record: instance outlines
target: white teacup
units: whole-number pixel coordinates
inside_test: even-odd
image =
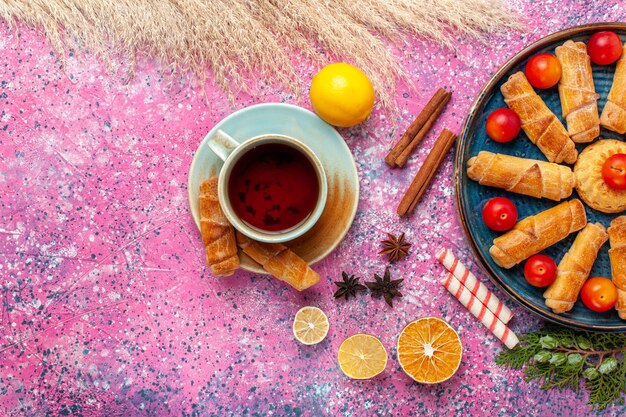
[[[312,150],[299,140],[288,136],[276,134],[268,134],[255,137],[240,143],[220,129],[208,142],[209,147],[224,163],[218,177],[218,196],[221,208],[228,220],[238,231],[257,241],[275,243],[288,241],[303,235],[315,224],[322,214],[327,198],[327,181],[323,166]],[[269,176],[261,175],[247,177],[255,171]]]

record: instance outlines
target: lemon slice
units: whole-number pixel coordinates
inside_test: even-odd
[[[353,379],[369,379],[379,374],[386,368],[387,360],[387,353],[383,345],[379,339],[374,336],[366,334],[356,334],[343,341],[339,348],[338,355],[338,361],[341,369],[345,375]]]
[[[434,317],[425,317],[409,323],[400,334],[397,347],[398,361],[403,369],[411,378],[420,383],[433,384],[442,382],[453,376],[460,366],[462,355],[462,343],[456,331],[444,320]]]
[[[302,308],[296,313],[293,324],[293,334],[297,340],[306,345],[311,345],[316,344],[324,340],[327,335],[329,328],[329,322],[325,313],[319,308],[311,306],[307,306]]]

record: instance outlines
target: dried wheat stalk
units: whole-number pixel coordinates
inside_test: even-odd
[[[175,69],[192,71],[202,80],[209,70],[224,90],[252,87],[246,82],[260,78],[251,74],[260,72],[263,82],[278,83],[294,91],[300,86],[291,60],[296,55],[320,65],[340,59],[360,67],[371,79],[383,105],[391,107],[396,78],[407,76],[387,46],[386,41],[401,45],[408,36],[421,36],[450,47],[450,34],[455,32],[479,38],[498,29],[519,27],[519,17],[506,10],[500,2],[489,0],[193,0],[0,0],[0,16],[12,26],[18,21],[43,30],[54,48],[63,59],[67,48],[78,46],[110,61],[113,55],[120,56],[130,64],[131,72],[137,55],[153,56]]]

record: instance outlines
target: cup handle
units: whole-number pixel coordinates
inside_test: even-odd
[[[216,133],[208,140],[208,145],[215,154],[223,161],[225,161],[233,150],[241,144],[238,142],[222,130],[218,129]]]

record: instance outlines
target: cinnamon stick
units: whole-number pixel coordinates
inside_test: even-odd
[[[396,159],[413,140],[433,113],[438,106],[444,99],[448,93],[442,88],[439,88],[420,113],[407,129],[385,158],[385,162],[392,168],[396,167]]]
[[[444,128],[417,174],[405,194],[398,207],[397,212],[401,217],[411,213],[419,200],[427,188],[429,184],[446,155],[456,140],[456,135],[448,129]]]
[[[446,93],[446,94],[436,107],[433,112],[413,139],[395,160],[396,166],[402,168],[407,162],[413,151],[426,135],[436,121],[451,98],[451,93]]]

